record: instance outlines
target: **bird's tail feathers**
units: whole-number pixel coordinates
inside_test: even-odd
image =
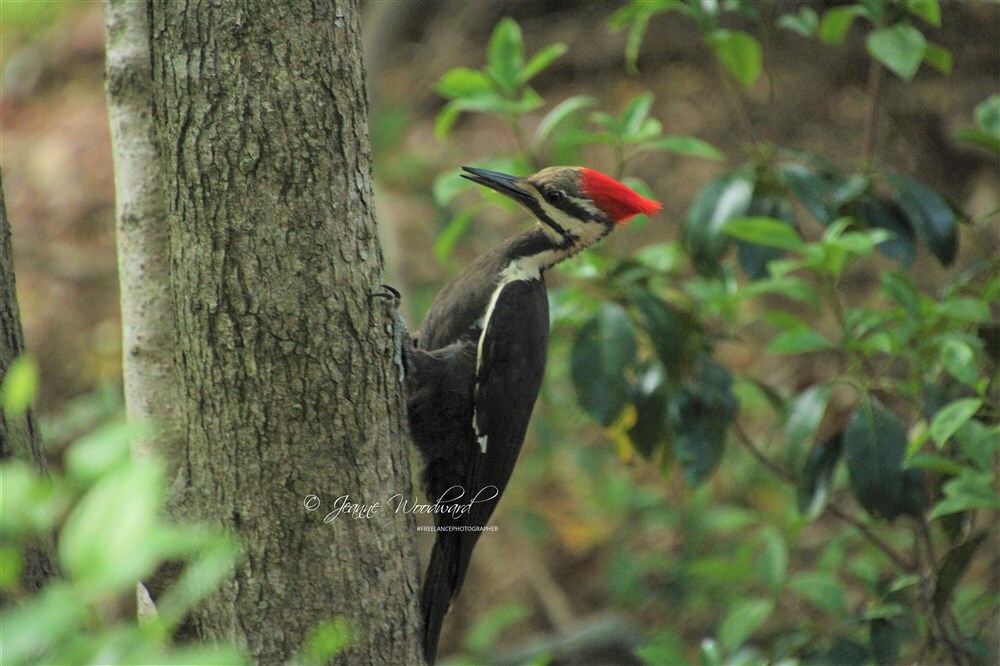
[[[434,664],[436,657],[438,642],[445,617],[450,607],[453,596],[458,555],[458,543],[453,539],[439,537],[451,535],[439,535],[434,544],[421,593],[421,609],[424,621],[424,654],[427,664]]]

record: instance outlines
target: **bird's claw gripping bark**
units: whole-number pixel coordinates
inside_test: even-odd
[[[399,310],[399,305],[401,301],[401,296],[398,290],[388,285],[383,284],[380,291],[371,293],[371,298],[384,298],[392,301],[394,317],[393,334],[393,345],[394,351],[393,360],[399,371],[398,376],[400,383],[405,380],[405,357],[408,350],[407,345],[413,345],[406,324]]]

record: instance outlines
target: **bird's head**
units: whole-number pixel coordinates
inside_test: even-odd
[[[515,176],[479,168],[463,167],[463,177],[490,188],[514,200],[529,210],[542,224],[546,232],[558,246],[574,252],[584,248],[603,238],[617,225],[622,225],[637,214],[651,215],[661,208],[661,204],[646,198],[611,177],[585,167],[548,167],[528,177]]]

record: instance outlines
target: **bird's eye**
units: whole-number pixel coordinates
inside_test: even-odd
[[[558,204],[563,201],[564,197],[563,193],[560,190],[551,189],[545,192],[545,197],[546,201],[551,204]]]

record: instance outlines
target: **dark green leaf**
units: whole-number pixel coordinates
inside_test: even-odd
[[[956,513],[977,509],[1000,510],[1000,500],[995,489],[995,475],[990,472],[978,472],[965,467],[959,476],[946,482],[942,487],[945,498],[936,504],[930,514],[931,519]]]
[[[553,63],[556,59],[565,54],[568,49],[566,45],[561,43],[554,43],[544,48],[531,58],[520,72],[517,80],[520,85],[527,83],[539,73]]]
[[[581,407],[602,425],[607,426],[614,422],[628,401],[627,370],[635,363],[637,347],[632,325],[626,312],[618,305],[606,302],[596,314],[582,327],[573,343],[570,357],[572,378]]]
[[[935,613],[941,613],[947,606],[948,601],[952,593],[966,571],[975,552],[988,536],[988,532],[982,532],[953,548],[944,556],[936,576],[933,598]]]
[[[797,486],[797,505],[800,513],[811,521],[823,511],[831,494],[833,475],[843,449],[843,431],[840,431],[811,451],[799,475]]]
[[[654,365],[644,373],[631,394],[631,401],[636,409],[636,422],[628,431],[628,436],[636,450],[646,459],[650,459],[668,440],[670,434],[667,419],[667,392],[664,384],[662,370]]]
[[[702,356],[696,365],[691,380],[671,395],[668,412],[674,436],[674,451],[688,482],[694,486],[706,479],[720,461],[725,442],[727,430],[737,411],[737,403],[732,391],[732,376],[726,368],[713,362],[706,356]]]
[[[838,637],[830,648],[806,660],[806,664],[812,665],[835,666],[864,666],[869,663],[870,654],[866,647],[855,641],[842,637]]]
[[[844,447],[851,486],[855,496],[866,511],[873,515],[893,519],[905,511],[903,458],[905,453],[907,441],[905,429],[893,413],[871,398],[865,397],[858,406],[844,433]]]
[[[722,29],[716,29],[707,36],[707,41],[718,59],[722,64],[739,82],[748,87],[754,83],[761,71],[762,55],[760,44],[754,37],[745,32]]]
[[[892,619],[872,619],[869,625],[871,650],[876,664],[880,666],[890,666],[896,663],[899,655],[901,644],[901,633],[897,622]]]
[[[655,295],[644,286],[637,286],[629,290],[628,294],[642,318],[643,326],[647,332],[661,362],[666,370],[668,380],[676,382],[685,366],[689,365],[693,338],[698,333],[690,316],[685,315]]]
[[[575,113],[594,104],[596,100],[592,97],[579,95],[567,98],[550,110],[541,120],[535,131],[535,140],[537,144],[541,145],[550,137],[553,131]]]
[[[489,73],[500,88],[509,95],[513,94],[518,86],[518,78],[524,63],[523,39],[520,27],[512,18],[506,17],[500,21],[494,30],[488,46],[488,65]]]
[[[830,202],[837,188],[836,184],[829,176],[811,167],[795,163],[781,165],[780,173],[789,188],[816,219],[823,225],[827,225],[833,221],[837,215],[836,207]]]
[[[893,237],[878,244],[877,249],[887,257],[900,261],[904,268],[908,268],[916,255],[916,239],[914,231],[900,207],[893,202],[870,196],[865,196],[862,202],[862,215],[870,228],[883,229],[891,233]]]
[[[728,246],[729,238],[723,231],[726,223],[730,220],[744,215],[749,207],[754,187],[753,174],[745,171],[736,171],[720,177],[708,183],[697,195],[688,213],[684,236],[685,246],[699,272],[703,274],[715,274],[718,270],[718,263]]]
[[[956,256],[958,243],[956,217],[951,207],[939,194],[919,181],[900,175],[887,175],[886,180],[911,225],[943,265],[950,265]]]
[[[819,35],[821,40],[828,44],[838,44],[842,43],[854,19],[861,14],[860,8],[853,5],[830,9],[824,14],[819,26]]]
[[[869,34],[866,40],[867,49],[871,56],[902,78],[908,80],[912,79],[924,57],[926,50],[926,41],[921,31],[906,23],[898,23],[890,27],[876,30]]]

